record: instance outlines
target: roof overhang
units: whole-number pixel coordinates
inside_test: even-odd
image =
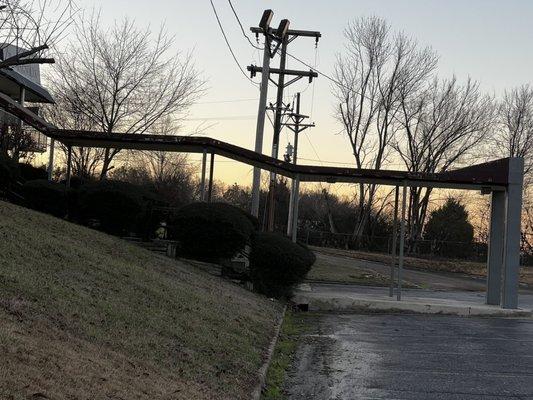
[[[48,91],[39,84],[34,82],[18,72],[10,68],[0,68],[0,91],[15,99],[20,99],[20,91],[21,87],[26,89],[25,101],[29,102],[44,103],[54,103],[54,99]]]

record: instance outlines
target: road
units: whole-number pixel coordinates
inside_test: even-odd
[[[454,400],[487,399],[533,399],[533,319],[471,318],[434,315],[379,315],[318,314],[311,317],[313,321],[311,331],[302,338],[286,382],[287,398],[293,400],[418,399],[445,399]]]

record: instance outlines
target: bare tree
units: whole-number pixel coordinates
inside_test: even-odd
[[[498,122],[495,136],[494,145],[490,147],[503,157],[524,157],[524,187],[522,225],[522,246],[529,254],[533,253],[533,195],[531,185],[533,178],[533,87],[526,84],[521,86],[505,91],[498,108]]]
[[[335,69],[336,84],[333,89],[338,102],[337,116],[350,143],[357,168],[381,169],[387,162],[391,149],[390,145],[398,126],[397,119],[401,110],[402,96],[408,95],[407,91],[416,91],[432,74],[437,62],[437,55],[429,48],[419,48],[417,42],[402,33],[391,33],[390,27],[385,20],[375,17],[358,19],[349,24],[344,33],[347,42],[344,53],[338,56]],[[376,197],[376,185],[359,184],[357,216],[358,223],[354,232],[355,238],[363,235],[369,221]]]
[[[56,90],[55,81],[51,81],[49,87],[52,92],[56,93],[54,105],[48,105],[42,108],[41,113],[45,119],[60,128],[66,128],[78,130],[96,130],[99,126],[85,114],[79,111],[82,105],[76,102],[75,96],[66,96],[63,92]],[[104,156],[104,150],[100,148],[76,147],[72,147],[72,174],[82,179],[87,179],[94,178],[101,167]],[[66,160],[68,148],[61,144],[61,149]]]
[[[55,94],[61,97],[80,113],[94,123],[102,133],[122,133],[135,134],[147,132],[159,121],[168,117],[176,120],[182,117],[202,92],[204,82],[199,78],[199,74],[193,64],[191,54],[172,53],[173,38],[168,36],[163,26],[155,36],[148,30],[139,29],[132,21],[126,19],[108,29],[103,27],[97,14],[88,20],[81,20],[77,23],[75,36],[73,42],[62,57],[50,78],[54,83]],[[112,167],[112,163],[120,149],[107,149],[104,153],[100,175],[103,180]]]
[[[0,50],[2,50],[2,58],[0,62],[0,68],[4,68],[29,64],[53,63],[54,59],[48,54],[49,48],[54,46],[63,35],[72,22],[75,9],[71,0],[0,0]]]
[[[527,184],[531,178],[529,176],[533,166],[533,88],[529,85],[524,85],[504,92],[503,98],[498,107],[498,126],[495,137],[495,146],[497,150],[502,156],[509,157],[523,157],[525,162],[524,172]]]
[[[400,119],[403,133],[395,138],[394,147],[409,171],[429,173],[443,172],[460,163],[468,156],[474,156],[482,141],[488,138],[493,121],[493,103],[490,97],[482,94],[477,83],[469,79],[462,85],[454,78],[447,80],[434,79],[426,88],[402,96]],[[426,217],[431,192],[431,188],[418,188],[410,190],[409,219],[408,218],[410,238],[415,240],[420,238]]]

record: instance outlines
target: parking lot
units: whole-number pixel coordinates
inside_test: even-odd
[[[286,382],[287,398],[292,399],[345,400],[362,399],[533,399],[533,319],[480,318],[433,315],[381,314],[324,314],[311,315],[312,322],[310,330],[302,337]]]

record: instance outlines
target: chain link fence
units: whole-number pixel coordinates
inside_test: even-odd
[[[405,240],[405,255],[408,256],[431,259],[454,260],[461,260],[479,262],[486,262],[488,247],[487,243],[479,242],[435,241],[425,240]],[[336,248],[348,250],[382,253],[390,253],[392,245],[392,235],[386,236],[363,236],[356,238],[351,234],[333,233],[326,231],[307,229],[301,229],[298,233],[298,239],[303,242],[312,246]],[[521,257],[521,265],[533,266],[533,259],[532,255],[522,252]]]

